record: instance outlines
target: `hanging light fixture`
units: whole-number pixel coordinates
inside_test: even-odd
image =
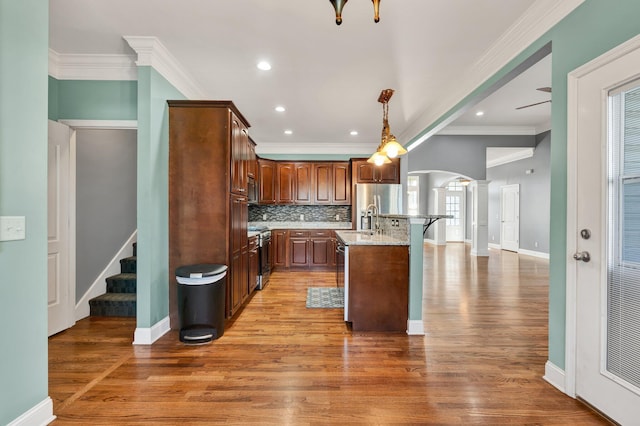
[[[329,0],[333,6],[335,10],[336,20],[336,24],[339,25],[342,23],[342,11],[348,0]],[[380,0],[372,0],[374,8],[374,22],[378,23],[380,19],[379,16],[379,6]]]
[[[395,90],[391,89],[385,89],[379,94],[378,102],[383,103],[383,125],[381,138],[381,142],[376,151],[367,161],[374,164],[379,165],[391,163],[391,159],[407,153],[407,150],[399,143],[394,135],[390,131],[388,120],[388,103]]]

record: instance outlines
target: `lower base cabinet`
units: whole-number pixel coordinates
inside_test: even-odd
[[[348,312],[347,321],[351,322],[353,331],[392,331],[403,332],[407,330],[408,312],[409,266],[409,251],[408,246],[368,245],[349,245],[349,252]]]
[[[333,230],[272,230],[274,246],[274,267],[278,269],[303,270],[332,270],[336,267],[335,242],[335,234]]]

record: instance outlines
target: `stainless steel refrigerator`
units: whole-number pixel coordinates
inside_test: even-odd
[[[403,210],[402,197],[402,184],[356,184],[356,218],[358,230],[368,229],[372,229],[375,220],[372,216],[372,209],[366,210],[372,204],[378,208],[379,214],[402,214]]]

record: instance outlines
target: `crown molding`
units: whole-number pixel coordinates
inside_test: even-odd
[[[127,130],[132,129],[134,130],[138,128],[138,124],[137,120],[94,120],[72,119],[61,119],[60,122],[74,129],[98,129],[102,130],[106,129]]]
[[[274,143],[264,142],[260,142],[256,147],[256,153],[259,154],[333,154],[344,155],[364,155],[369,156],[376,150],[376,144],[354,143],[316,143],[278,142]]]
[[[135,57],[130,55],[104,54],[61,54],[50,48],[48,53],[49,61],[49,75],[59,80],[137,80],[137,70],[134,63]]]
[[[412,141],[407,147],[410,151],[441,130],[458,117],[455,112],[429,131],[421,135],[424,130],[443,117],[466,97],[499,71],[524,50],[531,45],[586,0],[538,0],[511,26],[502,35],[465,73],[456,84],[459,89],[453,91],[447,96],[414,119],[400,136],[402,140]]]
[[[535,127],[521,126],[449,126],[437,133],[437,135],[534,135],[538,134]]]
[[[525,147],[527,148],[523,148],[511,151],[508,153],[487,161],[486,167],[489,168],[501,165],[520,160],[532,157],[534,154],[535,148]],[[499,147],[495,149],[500,149]]]
[[[123,36],[124,39],[137,54],[137,59],[135,63],[138,67],[145,66],[149,66],[153,68],[157,71],[186,97],[192,100],[205,98],[203,91],[200,89],[193,79],[168,50],[160,41],[157,37],[145,36]]]

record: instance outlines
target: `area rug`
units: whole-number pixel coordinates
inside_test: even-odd
[[[308,287],[306,306],[308,308],[344,308],[344,288],[326,287]]]

